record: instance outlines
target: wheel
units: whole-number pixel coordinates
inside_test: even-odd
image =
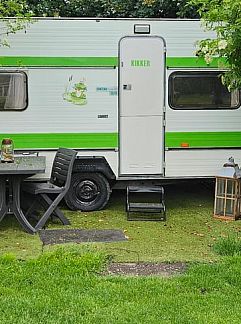
[[[73,173],[70,188],[65,196],[65,201],[68,207],[72,210],[90,211],[99,210],[104,208],[108,202],[110,195],[111,191],[109,183],[103,175],[99,173]]]

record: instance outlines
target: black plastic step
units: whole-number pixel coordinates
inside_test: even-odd
[[[159,186],[130,186],[127,188],[129,192],[146,193],[150,193],[154,192],[159,193],[164,193],[164,191],[163,187]]]
[[[160,212],[162,211],[164,207],[163,203],[140,203],[130,202],[128,206],[129,211],[143,211],[141,210],[150,211],[156,211],[156,212],[160,211]]]
[[[129,220],[145,220],[149,221],[150,220],[155,221],[162,220],[166,220],[166,216],[164,200],[164,191],[163,187],[159,186],[127,186],[126,206],[127,218]],[[144,202],[140,201],[140,196],[142,199],[145,192],[148,196],[148,199],[153,200],[154,197],[156,197],[157,202]],[[156,215],[151,215],[153,216],[147,215],[143,216],[143,213],[152,213]]]

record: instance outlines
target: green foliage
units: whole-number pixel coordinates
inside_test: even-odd
[[[9,43],[7,38],[9,34],[15,33],[21,29],[25,29],[30,22],[31,20],[31,12],[28,8],[25,0],[1,0],[0,5],[0,17],[1,21],[0,38],[0,46],[9,46]],[[3,19],[7,17],[15,17],[10,20],[8,19]]]
[[[188,3],[192,6],[196,6],[202,19],[204,28],[215,32],[213,39],[205,39],[199,42],[198,45],[197,55],[203,57],[209,64],[214,57],[224,57],[230,69],[223,77],[223,81],[228,87],[230,91],[234,89],[241,88],[241,57],[240,53],[241,49],[241,11],[240,0],[192,0]]]
[[[228,256],[241,255],[241,239],[236,235],[230,235],[227,237],[222,237],[217,240],[213,246],[214,251],[218,254],[224,256]]]
[[[33,11],[36,16],[50,16],[73,17],[117,17],[121,18],[126,17],[152,17],[173,18],[180,17],[197,18],[197,13],[193,7],[186,6],[187,0],[172,0],[167,1],[161,0],[124,0],[126,1],[118,0],[95,0],[91,1],[87,0],[46,0],[42,1],[32,0],[28,0],[27,2],[29,6]]]
[[[25,1],[23,0],[1,0],[0,5],[0,17],[10,17],[21,16],[21,15],[23,12],[25,4]]]

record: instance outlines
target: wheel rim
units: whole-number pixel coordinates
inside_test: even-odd
[[[75,189],[75,193],[77,198],[81,203],[88,204],[95,202],[97,200],[100,193],[96,184],[96,183],[90,180],[84,180],[77,183],[76,184]]]

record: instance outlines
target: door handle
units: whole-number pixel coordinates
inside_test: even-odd
[[[132,88],[131,84],[124,84],[123,86],[123,90],[131,90]]]

